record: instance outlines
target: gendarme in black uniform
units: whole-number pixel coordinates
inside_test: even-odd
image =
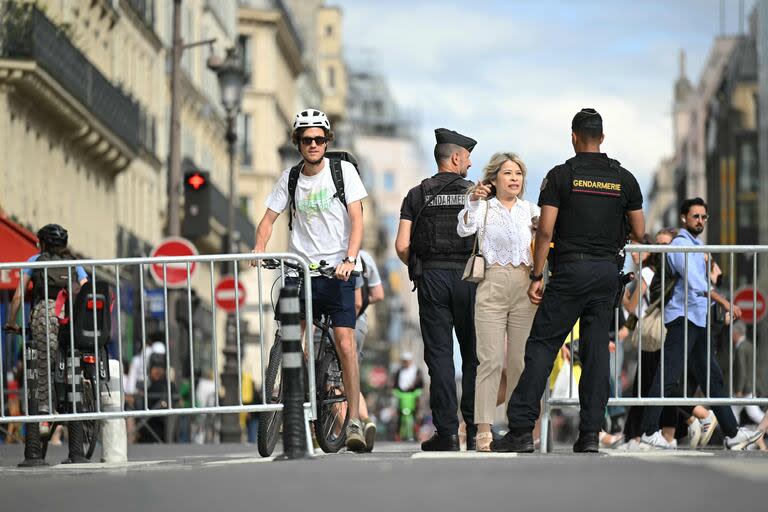
[[[619,285],[619,271],[617,257],[626,240],[626,212],[642,209],[642,194],[634,176],[604,153],[577,153],[575,157],[552,169],[542,184],[538,205],[557,207],[558,212],[553,236],[554,246],[553,272],[536,314],[526,346],[524,371],[508,405],[507,413],[511,435],[527,435],[532,431],[540,410],[540,401],[557,353],[576,321],[580,319],[580,335],[579,354],[583,370],[579,385],[580,413],[580,432],[597,435],[601,428],[609,391],[609,326],[614,313],[614,301]],[[594,110],[588,109],[599,121],[599,133],[602,134],[602,121]],[[582,110],[574,119],[574,124],[578,122]]]
[[[420,261],[420,275],[414,281],[418,288],[419,315],[424,348],[424,358],[430,374],[430,405],[438,435],[444,438],[458,435],[457,399],[453,353],[453,330],[455,326],[462,357],[462,396],[460,409],[468,430],[467,439],[474,441],[474,393],[477,362],[475,350],[474,307],[476,285],[461,280],[463,271],[472,250],[472,238],[460,238],[457,233],[458,214],[465,206],[467,189],[474,183],[453,172],[439,172],[409,191],[402,204],[400,218],[413,222],[410,250],[412,256],[409,270],[413,278],[416,256]],[[477,141],[451,131],[439,128],[436,132],[437,143],[452,143],[471,151]]]

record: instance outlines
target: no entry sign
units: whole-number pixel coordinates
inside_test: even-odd
[[[153,248],[150,257],[186,256],[187,257],[196,256],[198,253],[194,245],[189,241],[183,238],[177,237],[171,237],[163,240]],[[186,286],[187,282],[187,263],[169,263],[165,264],[165,273],[168,288],[181,288]],[[163,285],[163,263],[150,264],[150,274],[159,286]],[[197,266],[195,262],[189,263],[189,279],[191,280],[195,273]]]
[[[759,290],[757,290],[756,303],[756,307],[753,311],[754,302],[754,289],[751,287],[744,287],[735,292],[733,300],[734,304],[743,310],[741,319],[745,322],[751,324],[759,322],[765,318],[766,312],[766,300],[764,294]]]
[[[246,296],[246,291],[242,282],[237,282],[237,295],[235,289],[235,279],[232,277],[226,277],[221,279],[216,287],[214,292],[216,305],[221,309],[227,312],[235,312],[237,303],[241,308],[245,302]]]

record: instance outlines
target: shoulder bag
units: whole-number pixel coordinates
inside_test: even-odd
[[[474,241],[472,254],[466,264],[462,278],[466,282],[478,283],[484,279],[486,262],[482,253],[482,244],[486,228],[486,222],[490,205],[486,200],[486,208],[482,228],[482,233],[479,225]],[[480,236],[481,232],[483,236]]]

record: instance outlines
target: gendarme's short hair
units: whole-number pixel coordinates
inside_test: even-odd
[[[603,130],[603,124],[601,115],[594,108],[582,108],[573,118],[571,126],[572,131],[577,132],[584,130],[594,131],[602,134]]]

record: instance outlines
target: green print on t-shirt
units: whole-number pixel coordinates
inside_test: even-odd
[[[297,202],[297,209],[306,215],[310,218],[329,209],[333,199],[333,196],[330,189],[322,189],[316,192],[312,192],[304,199]]]

